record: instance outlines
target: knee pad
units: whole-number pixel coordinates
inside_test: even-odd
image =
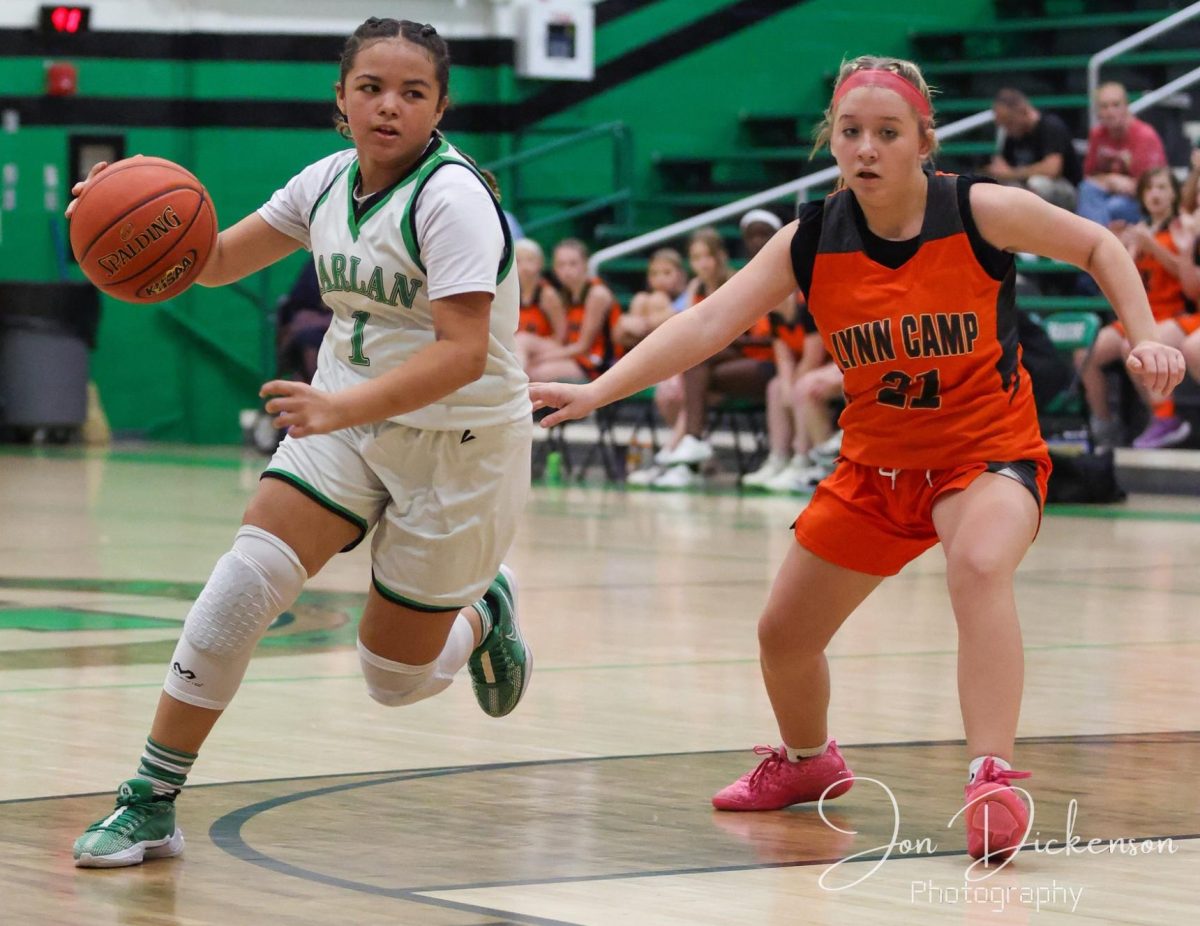
[[[295,602],[307,576],[297,556],[286,543],[261,528],[245,525],[239,529],[231,550],[221,558],[185,620],[183,633],[175,651],[164,688],[172,697],[202,707],[219,710],[227,706],[240,684],[254,647],[276,617]]]
[[[438,672],[439,664],[438,660],[419,666],[408,665],[381,657],[367,649],[360,639],[357,645],[363,674],[370,697],[378,703],[391,707],[408,705],[426,699],[442,691],[451,684],[453,677]]]

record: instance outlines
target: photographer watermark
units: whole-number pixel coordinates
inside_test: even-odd
[[[1022,838],[1011,854],[999,862],[975,859],[965,868],[962,886],[940,887],[930,882],[912,881],[912,902],[935,903],[1020,903],[1039,907],[1053,904],[1060,890],[1073,909],[1084,891],[1054,882],[1051,888],[986,885],[982,884],[1007,867],[1020,851],[1057,855],[1120,855],[1175,854],[1178,850],[1170,837],[1138,839],[1093,839],[1085,841],[1073,832],[1078,813],[1078,803],[1074,798],[1068,803],[1064,838],[1043,838],[1041,832],[1033,830],[1036,815],[1034,799],[1027,790],[1013,786],[1015,790],[1028,802],[1029,821]],[[891,788],[877,779],[855,776],[853,782],[876,785],[887,797],[892,807],[892,831],[889,841],[845,857],[827,867],[818,880],[824,890],[837,891],[849,889],[869,879],[893,855],[906,857],[941,854],[933,837],[901,838],[901,817],[899,804]],[[818,813],[826,825],[842,834],[857,835],[857,831],[843,829],[830,820],[825,814],[825,793],[818,800]],[[848,874],[860,869],[842,869],[848,863],[868,861],[874,863],[855,878]],[[953,826],[970,803],[956,812],[947,823],[947,828]],[[1051,894],[1044,898],[1040,891],[1051,890]],[[935,902],[936,895],[944,899]]]
[[[1073,914],[1083,894],[1083,888],[1059,884],[1056,879],[1048,885],[1028,886],[971,883],[965,879],[962,883],[944,887],[930,880],[910,882],[910,902],[914,904],[943,905],[973,905],[999,914],[1014,904],[1029,907],[1038,913],[1043,908],[1068,907]]]

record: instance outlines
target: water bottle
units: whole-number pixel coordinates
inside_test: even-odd
[[[644,464],[646,460],[646,449],[641,440],[632,436],[627,446],[625,465],[625,471],[627,475],[640,469]]]
[[[562,460],[562,455],[560,451],[555,450],[550,452],[547,456],[545,465],[544,476],[544,480],[547,485],[563,485]]]

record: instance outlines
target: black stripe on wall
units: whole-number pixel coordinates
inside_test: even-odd
[[[297,129],[332,128],[332,118],[336,108],[332,99],[327,102],[220,100],[76,97],[68,98],[0,96],[0,110],[14,109],[19,113],[22,124],[35,125],[130,127]],[[485,133],[513,131],[514,107],[483,104],[466,104],[448,109],[441,126],[450,131]]]
[[[594,6],[595,24],[597,28],[620,17],[653,4],[657,0],[602,0]]]
[[[550,87],[522,104],[521,124],[532,124],[611,89],[625,82],[729,37],[768,18],[798,5],[806,0],[742,0],[636,48],[597,68],[594,80],[590,82],[562,82]]]
[[[91,32],[73,36],[40,33],[34,30],[0,29],[0,56],[81,58],[100,57],[124,59],[215,60],[324,62],[337,63],[345,41],[345,36],[297,35],[286,34],[119,32]],[[447,39],[453,64],[482,67],[512,65],[515,60],[515,43],[511,38]]]
[[[466,104],[449,108],[442,125],[448,130],[484,133],[518,131],[671,62],[688,56],[801,3],[806,0],[741,0],[666,35],[658,37],[599,67],[592,82],[557,82],[519,104]],[[328,124],[334,103],[296,101],[13,97],[0,96],[0,108],[18,110],[25,125],[56,125],[272,128],[314,128]],[[114,55],[114,48],[91,54],[132,58],[172,58],[181,56],[162,47],[138,44],[146,36],[150,42],[182,43],[191,60],[222,58],[226,60],[271,60],[277,56],[252,45],[258,41],[297,43],[311,53],[319,42],[328,51],[329,37],[183,34],[113,33],[105,41],[118,37],[124,54]],[[502,47],[511,61],[514,45],[511,40],[468,40],[466,44],[484,49],[489,42]],[[459,44],[451,41],[451,53],[456,64],[482,64],[459,54]],[[329,60],[327,53],[316,59],[289,52],[277,55],[281,60]],[[16,30],[0,30],[0,54],[5,54],[4,37],[33,34]],[[341,39],[334,39],[333,60],[340,54]],[[210,48],[202,43],[210,39],[220,40]],[[202,40],[200,45],[186,45],[192,39]]]

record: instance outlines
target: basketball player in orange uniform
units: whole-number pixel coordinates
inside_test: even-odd
[[[1023,680],[1023,653],[1013,591],[1013,574],[1038,531],[1049,466],[1017,340],[1012,252],[1035,252],[1076,265],[1093,274],[1122,319],[1133,345],[1126,366],[1132,376],[1162,395],[1170,392],[1184,373],[1182,354],[1153,340],[1154,326],[1140,278],[1124,247],[1110,232],[1019,189],[929,172],[923,166],[937,148],[929,92],[916,65],[895,59],[864,57],[844,63],[817,144],[830,143],[843,188],[777,233],[747,267],[699,306],[668,321],[591,385],[533,384],[534,406],[558,408],[541,423],[549,427],[655,383],[721,349],[797,288],[805,292],[826,348],[845,372],[844,458],[796,521],[795,539],[779,571],[758,626],[763,676],[782,736],[782,746],[757,748],[763,762],[712,799],[723,810],[771,810],[846,792],[853,779],[827,729],[829,674],[824,648],[844,620],[882,581],[940,540],[945,551],[949,592],[959,632],[959,694],[970,756],[965,822],[973,857],[1007,858],[1023,838],[1029,811],[1009,780],[1028,776],[1011,768]]]

